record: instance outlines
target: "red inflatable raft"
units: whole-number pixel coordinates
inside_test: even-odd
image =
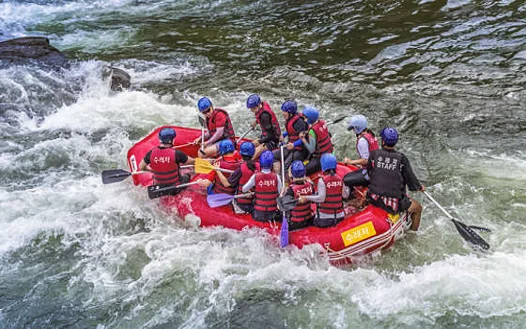
[[[358,210],[352,206],[345,206],[346,218],[334,227],[325,228],[309,227],[295,231],[289,233],[289,243],[301,247],[305,245],[318,243],[327,251],[330,262],[337,265],[351,263],[357,257],[390,247],[397,239],[401,237],[410,225],[410,220],[406,214],[392,216],[381,209],[368,205],[363,210]],[[174,196],[164,196],[160,198],[161,206],[175,213],[183,220],[197,219],[200,226],[221,226],[232,229],[241,230],[247,227],[256,227],[261,228],[273,235],[279,236],[281,223],[263,223],[253,220],[250,214],[236,214],[231,205],[214,208],[209,207],[206,200],[206,192],[199,185],[193,185]],[[129,150],[127,155],[129,168],[133,172],[138,171],[138,165],[148,151],[159,144],[158,137],[159,130],[166,127],[173,127],[178,134],[173,144],[190,156],[197,157],[198,147],[191,142],[201,135],[201,130],[174,126],[163,126],[158,128],[137,143]],[[152,175],[148,173],[132,175],[135,185],[148,186],[152,184]],[[357,168],[346,166],[340,163],[336,172],[341,176]],[[193,181],[203,176],[194,175]]]

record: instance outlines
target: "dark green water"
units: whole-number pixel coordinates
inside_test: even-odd
[[[29,35],[47,35],[53,45],[75,60],[71,70],[50,71],[38,66],[0,65],[0,208],[0,328],[523,328],[526,321],[526,173],[526,5],[520,1],[117,1],[76,1],[0,1],[0,40]],[[316,247],[281,250],[274,239],[260,232],[189,228],[162,210],[129,182],[102,186],[99,171],[111,168],[126,168],[126,150],[152,129],[166,123],[196,127],[196,100],[208,95],[215,104],[230,111],[237,133],[245,132],[253,115],[245,107],[246,96],[257,91],[276,110],[285,99],[295,98],[300,105],[316,105],[327,120],[363,113],[375,131],[392,124],[402,133],[399,148],[409,157],[416,172],[437,200],[463,222],[492,228],[493,234],[482,233],[492,249],[484,255],[467,247],[447,218],[421,195],[413,195],[425,205],[420,234],[400,240],[392,250],[359,261],[355,268],[332,268]],[[346,121],[331,126],[338,157],[355,157],[355,138],[346,131]],[[132,75],[132,90],[116,94],[109,93],[106,72],[110,65],[122,68]]]

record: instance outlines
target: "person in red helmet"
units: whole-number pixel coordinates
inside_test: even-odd
[[[409,212],[412,220],[411,230],[417,231],[419,227],[422,211],[422,206],[418,201],[407,196],[406,191],[406,187],[412,191],[425,191],[425,187],[420,182],[413,172],[409,161],[405,155],[395,150],[395,146],[398,141],[398,133],[395,128],[387,127],[382,130],[380,134],[382,141],[382,148],[371,152],[368,160],[367,167],[368,174],[370,178],[369,187],[367,194],[367,201],[371,204],[385,210],[390,213],[394,214],[406,211]]]
[[[251,94],[247,100],[247,108],[251,110],[255,114],[256,120],[251,125],[253,128],[259,125],[261,130],[261,136],[253,142],[256,148],[253,158],[254,160],[259,159],[260,154],[265,150],[273,150],[277,148],[279,143],[279,139],[281,135],[281,130],[276,116],[267,102],[261,100],[260,96],[256,94]]]
[[[190,175],[180,175],[180,166],[184,164],[194,164],[194,159],[188,156],[182,151],[173,149],[173,141],[176,137],[176,133],[175,129],[166,127],[160,130],[158,135],[159,137],[160,145],[149,151],[141,161],[139,165],[140,170],[145,171],[151,171],[153,174],[153,184],[158,185],[162,187],[167,186],[173,186],[188,182],[190,179]],[[176,193],[181,190],[174,190],[174,193]]]
[[[231,140],[234,145],[236,145],[234,129],[229,115],[225,110],[218,108],[214,108],[211,101],[206,97],[202,97],[198,102],[198,108],[201,114],[203,114],[206,118],[205,123],[207,130],[204,136],[204,141],[202,146],[204,149],[197,153],[200,158],[208,158],[217,156],[219,152],[219,143],[224,140]],[[201,144],[202,140],[201,136],[194,140],[194,143]]]

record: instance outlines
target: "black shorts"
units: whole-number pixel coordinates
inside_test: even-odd
[[[278,142],[274,141],[267,141],[269,142],[265,142],[264,144],[267,149],[267,150],[271,150],[272,151],[278,148]]]

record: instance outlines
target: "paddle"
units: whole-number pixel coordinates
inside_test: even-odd
[[[340,122],[346,118],[348,116],[346,115],[344,116],[343,116],[332,121],[325,123],[328,125],[335,124]]]
[[[231,173],[234,171],[221,168],[217,168],[215,167],[205,159],[195,158],[195,173],[202,174],[207,174],[214,170],[218,170],[222,172]]]
[[[284,209],[280,209],[283,213],[282,223],[280,235],[280,247],[283,248],[288,245],[289,241],[289,229],[288,220],[286,214],[287,211]],[[282,184],[282,188],[285,189],[285,168],[284,149],[284,145],[280,145],[281,159],[281,164]],[[279,197],[278,200],[279,202]]]
[[[240,140],[247,136],[248,134],[249,133],[255,129],[256,128],[252,127],[251,128],[244,133],[244,134],[239,137],[236,137],[236,139]]]
[[[139,174],[145,173],[145,171],[130,172],[122,169],[116,169],[112,170],[105,170],[101,172],[102,180],[103,184],[109,184],[122,181],[129,177],[129,176]]]
[[[221,193],[217,194],[211,194],[207,196],[207,200],[208,204],[211,208],[214,208],[222,206],[229,204],[233,200],[239,198],[247,197],[254,194],[255,193],[249,193],[234,195],[232,195]]]
[[[204,155],[206,154],[204,151],[204,135],[205,123],[206,123],[205,119],[202,114],[198,113],[198,119],[201,126],[201,145],[199,151],[200,153]]]
[[[105,170],[101,172],[101,173],[103,184],[109,184],[122,181],[131,176],[134,175],[145,173],[149,172],[147,171],[141,171],[133,172],[127,171],[123,169],[116,169],[112,170]],[[180,166],[180,168],[190,168],[194,166],[192,165],[188,165],[184,166]]]
[[[157,198],[168,195],[173,195],[178,189],[189,186],[194,185],[200,183],[197,181],[196,181],[188,183],[182,184],[175,186],[170,186],[162,187],[158,185],[154,185],[148,186],[147,191],[148,189],[148,197],[151,199]]]
[[[457,230],[462,237],[469,243],[475,246],[484,250],[489,250],[490,246],[486,241],[475,232],[474,232],[472,228],[486,230],[490,231],[491,230],[481,227],[471,227],[463,223],[456,219],[439,204],[430,194],[425,191],[422,192],[453,222]]]

